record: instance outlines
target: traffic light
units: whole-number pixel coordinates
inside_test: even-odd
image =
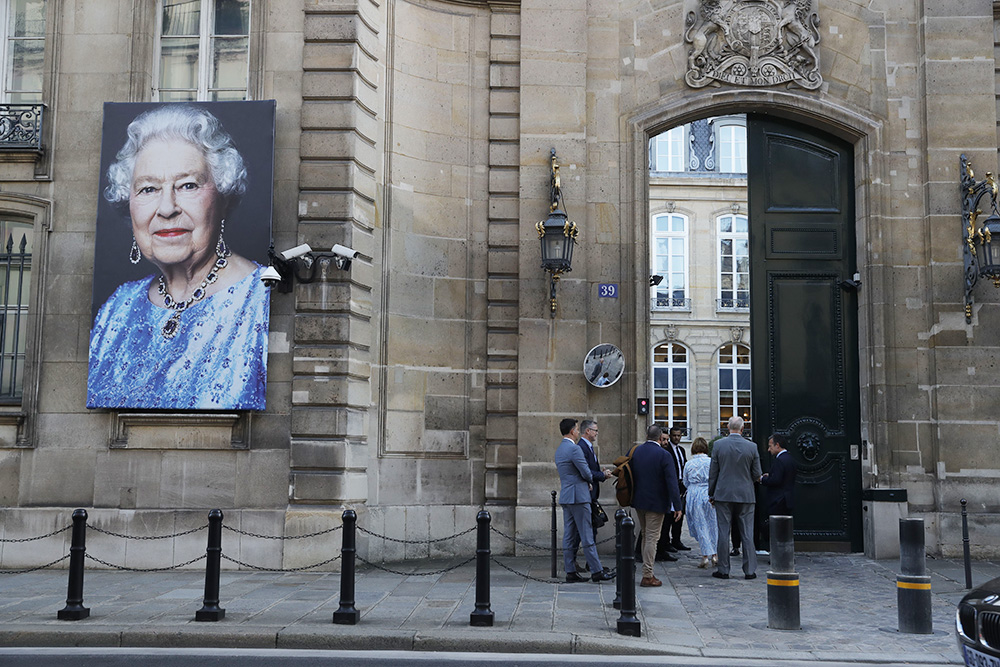
[[[649,415],[649,398],[638,398],[637,405],[637,415]]]

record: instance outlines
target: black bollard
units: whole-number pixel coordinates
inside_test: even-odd
[[[89,617],[90,609],[83,606],[84,568],[84,561],[86,550],[86,530],[87,512],[83,509],[75,509],[72,518],[73,524],[66,606],[57,612],[57,619],[62,620],[81,620]]]
[[[621,584],[622,590],[621,613],[617,622],[617,634],[641,637],[641,625],[636,616],[635,579],[635,562],[633,540],[634,532],[634,522],[630,516],[625,516],[622,520],[622,557],[621,567],[618,571],[618,578],[622,580]]]
[[[931,595],[931,579],[926,574],[924,523],[923,518],[899,518],[900,549],[900,573],[897,577],[898,628],[900,633],[921,634],[932,634]]]
[[[223,512],[218,509],[212,509],[208,515],[209,524],[208,533],[208,542],[206,552],[206,574],[203,607],[196,612],[195,621],[219,621],[225,617],[225,609],[219,607],[220,597],[220,581],[222,542],[222,530]]]
[[[477,516],[476,584],[476,596],[475,609],[470,615],[470,626],[489,627],[493,626],[494,614],[490,608],[490,526],[491,518],[489,512],[481,509]]]
[[[781,516],[775,515],[769,517],[770,535],[770,569],[767,573],[768,613],[768,628],[784,630],[801,630],[800,613],[799,576],[794,567],[794,541],[793,520],[792,516]]]
[[[557,518],[556,499],[557,493],[554,489],[551,493],[551,577],[555,579],[558,575],[557,564]]]
[[[961,509],[963,544],[963,551],[965,575],[966,589],[972,589],[972,577],[969,534],[968,528],[967,509],[967,500],[963,498],[961,501],[962,511]]]
[[[359,612],[355,606],[355,572],[356,550],[356,524],[357,516],[354,510],[348,509],[343,512],[342,557],[340,604],[339,608],[334,612],[332,620],[333,624],[341,624],[356,625],[359,619]]]
[[[622,521],[628,514],[625,509],[620,508],[615,512],[616,546],[616,573],[622,573]],[[613,608],[617,609],[621,609],[622,582],[622,576],[616,576],[616,596],[613,602]]]

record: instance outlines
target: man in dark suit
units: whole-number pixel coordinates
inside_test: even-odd
[[[661,428],[654,424],[647,429],[647,440],[633,451],[631,465],[634,481],[632,507],[636,509],[643,537],[643,575],[640,583],[642,587],[661,586],[662,582],[654,576],[653,569],[656,547],[664,522],[664,516],[670,513],[675,520],[680,517],[681,502],[677,479],[671,456],[660,446]]]
[[[606,475],[599,465],[594,445],[598,436],[598,426],[596,421],[584,419],[580,424],[580,431],[581,435],[578,444],[583,452],[593,476],[591,484],[591,497],[592,503],[599,499],[600,491],[600,483],[606,479]],[[593,525],[593,534],[596,543],[598,527]]]
[[[769,545],[769,517],[773,515],[786,516],[792,516],[794,508],[794,489],[797,472],[797,467],[792,457],[786,449],[787,441],[786,435],[774,434],[768,439],[768,452],[774,457],[771,466],[769,473],[764,474],[761,479],[761,484],[767,487],[767,512],[765,520],[765,545]]]
[[[755,485],[761,478],[760,457],[756,446],[741,435],[744,424],[743,418],[732,416],[728,423],[729,435],[716,441],[713,448],[709,477],[708,495],[716,510],[718,526],[718,570],[711,576],[727,580],[730,576],[730,553],[729,548],[731,523],[736,522],[740,530],[743,549],[743,568],[746,579],[756,579],[756,556],[753,537],[754,511],[756,502]]]
[[[661,444],[671,455],[674,462],[682,504],[681,508],[683,512],[686,489],[683,483],[683,472],[687,457],[684,448],[680,443],[683,433],[679,427],[671,427],[665,437],[661,438]],[[658,548],[657,560],[669,552],[690,551],[689,547],[685,546],[680,539],[683,523],[683,513],[681,519],[670,521],[669,530],[665,527]]]

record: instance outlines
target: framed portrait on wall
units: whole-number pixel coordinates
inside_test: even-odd
[[[264,410],[270,294],[261,281],[271,237],[275,101],[190,103],[105,103],[96,233],[87,400],[87,408],[190,410]]]

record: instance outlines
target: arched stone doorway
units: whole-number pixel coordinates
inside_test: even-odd
[[[835,337],[846,347],[826,358],[843,366],[830,376],[839,384],[832,393],[839,398],[837,417],[827,420],[801,402],[786,410],[774,408],[793,403],[792,385],[801,384],[790,372],[780,373],[774,350],[790,353],[794,346],[783,345],[773,325],[788,326],[779,320],[806,305],[812,308],[819,292],[799,289],[806,285],[818,286],[818,275],[806,270],[817,249],[798,248],[784,258],[797,257],[799,265],[784,263],[780,281],[765,275],[765,224],[771,204],[761,205],[769,188],[765,180],[751,178],[751,200],[757,199],[755,286],[757,294],[752,337],[755,341],[755,413],[759,411],[755,435],[767,468],[766,442],[769,431],[785,432],[795,440],[804,482],[800,487],[803,505],[796,538],[814,543],[817,548],[861,550],[861,497],[862,459],[867,453],[866,441],[884,427],[873,412],[877,370],[883,367],[876,359],[883,342],[876,339],[883,327],[873,326],[881,286],[873,279],[861,293],[841,292],[841,282],[857,270],[864,275],[880,253],[879,220],[881,189],[880,123],[858,110],[786,92],[732,91],[701,96],[672,98],[628,121],[629,143],[625,152],[633,177],[623,183],[635,222],[622,238],[634,248],[635,284],[640,286],[649,272],[648,193],[646,146],[649,138],[663,130],[705,116],[742,112],[774,128],[791,128],[790,137],[800,130],[804,141],[830,139],[825,149],[836,146],[844,167],[842,184],[829,186],[844,195],[841,214],[844,234],[836,239],[841,245],[835,254],[844,259],[834,272],[828,264],[822,289],[834,309],[819,320],[826,328],[835,319],[848,335]],[[649,310],[642,307],[645,298],[637,298],[634,356],[638,373],[633,380],[637,396],[649,396]],[[782,317],[776,317],[771,284],[787,286]],[[808,203],[798,213],[783,218],[784,227],[800,224],[799,233],[812,224],[801,214],[814,204]],[[797,306],[788,302],[792,293],[805,301]],[[821,510],[832,503],[839,509],[833,515]],[[783,396],[782,384],[787,380],[789,394]],[[872,360],[859,369],[857,359]],[[799,357],[809,346],[794,348]],[[797,173],[793,168],[781,176]],[[770,256],[771,267],[778,256]]]

